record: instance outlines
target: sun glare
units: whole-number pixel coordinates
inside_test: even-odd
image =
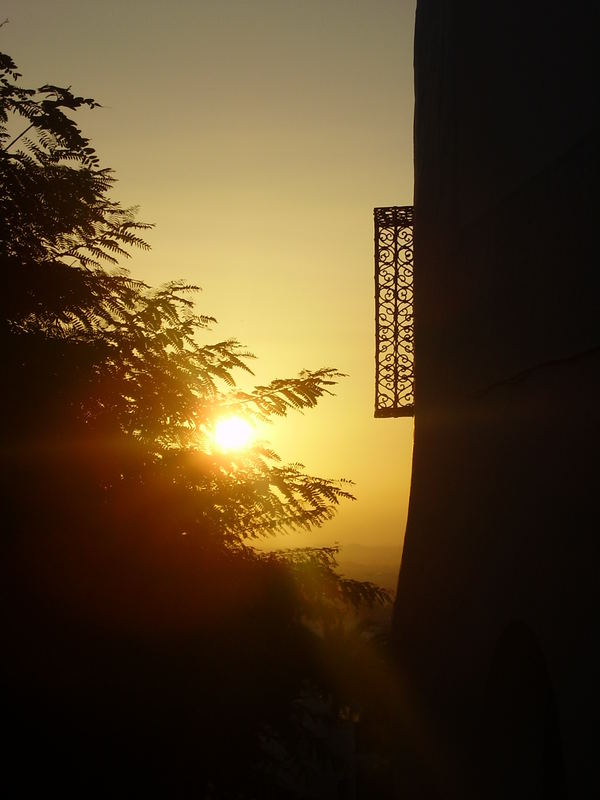
[[[254,435],[253,429],[249,422],[239,417],[234,416],[226,418],[223,418],[216,423],[214,431],[214,438],[216,446],[223,452],[227,452],[246,449],[251,443]]]

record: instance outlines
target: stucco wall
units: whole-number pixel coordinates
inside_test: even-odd
[[[595,692],[598,547],[597,466],[600,437],[600,272],[597,268],[595,198],[598,175],[594,46],[597,12],[593,4],[546,2],[419,2],[415,46],[415,447],[409,516],[395,612],[395,629],[402,679],[417,715],[406,726],[400,771],[420,797],[565,797],[583,797],[597,781],[593,736],[599,720]],[[515,664],[531,661],[531,679],[517,669],[506,680],[506,692],[515,702],[500,703],[504,657],[496,654],[504,633],[516,621],[528,632],[515,647]],[[554,701],[561,741],[552,743],[548,721],[531,722],[548,697]],[[527,746],[517,747],[517,732],[531,726]]]

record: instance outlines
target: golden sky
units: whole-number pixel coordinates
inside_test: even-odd
[[[403,538],[410,475],[412,420],[373,420],[374,373],[373,206],[412,204],[412,46],[415,0],[177,0],[168,3],[150,0],[2,0],[0,16],[11,21],[0,30],[0,49],[17,61],[25,85],[58,84],[100,101],[104,107],[79,117],[105,165],[114,168],[119,179],[115,198],[141,207],[139,217],[158,226],[150,235],[151,253],[136,253],[129,265],[135,275],[153,283],[182,277],[203,287],[199,308],[220,321],[208,340],[236,337],[259,357],[254,366],[258,383],[298,373],[301,369],[332,366],[350,375],[318,408],[271,426],[270,440],[286,461],[301,461],[313,475],[353,478],[358,501],[341,509],[338,518],[315,534],[292,538],[286,543],[322,543],[400,544]]]

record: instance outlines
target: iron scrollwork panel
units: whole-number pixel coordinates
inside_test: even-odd
[[[414,335],[413,312],[413,206],[399,207],[380,207],[374,210],[375,232],[375,289],[376,323],[376,372],[375,417],[389,417],[412,416],[414,412]]]

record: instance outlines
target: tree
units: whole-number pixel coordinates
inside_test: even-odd
[[[8,719],[46,768],[64,782],[68,770],[58,768],[63,740],[74,750],[70,778],[78,792],[100,768],[109,784],[119,763],[136,791],[143,785],[188,791],[192,781],[202,796],[265,796],[259,787],[279,774],[264,738],[306,735],[294,710],[307,685],[328,690],[319,637],[305,624],[308,618],[326,626],[345,605],[386,601],[386,593],[371,584],[341,578],[336,572],[335,547],[263,554],[248,543],[275,532],[319,526],[332,517],[340,500],[353,499],[349,483],[309,476],[301,465],[282,465],[274,451],[259,446],[243,454],[217,453],[210,434],[220,408],[261,420],[314,406],[342,375],[326,367],[241,392],[235,385],[236,370],[250,373],[250,354],[235,340],[206,343],[204,337],[214,318],[197,313],[192,297],[197,288],[179,280],[155,289],[131,277],[121,266],[133,248],[147,248],[143,234],[151,227],[109,197],[115,181],[69,114],[98,103],[51,84],[37,89],[22,88],[16,66],[8,56],[0,55],[0,258],[4,286],[0,298],[0,333],[6,388],[1,399],[6,438],[2,460],[4,507],[3,576],[7,599],[4,629],[10,655],[5,664],[5,686],[13,686]],[[246,764],[244,795],[227,764],[234,759],[240,772]],[[17,747],[12,761],[23,764]]]

